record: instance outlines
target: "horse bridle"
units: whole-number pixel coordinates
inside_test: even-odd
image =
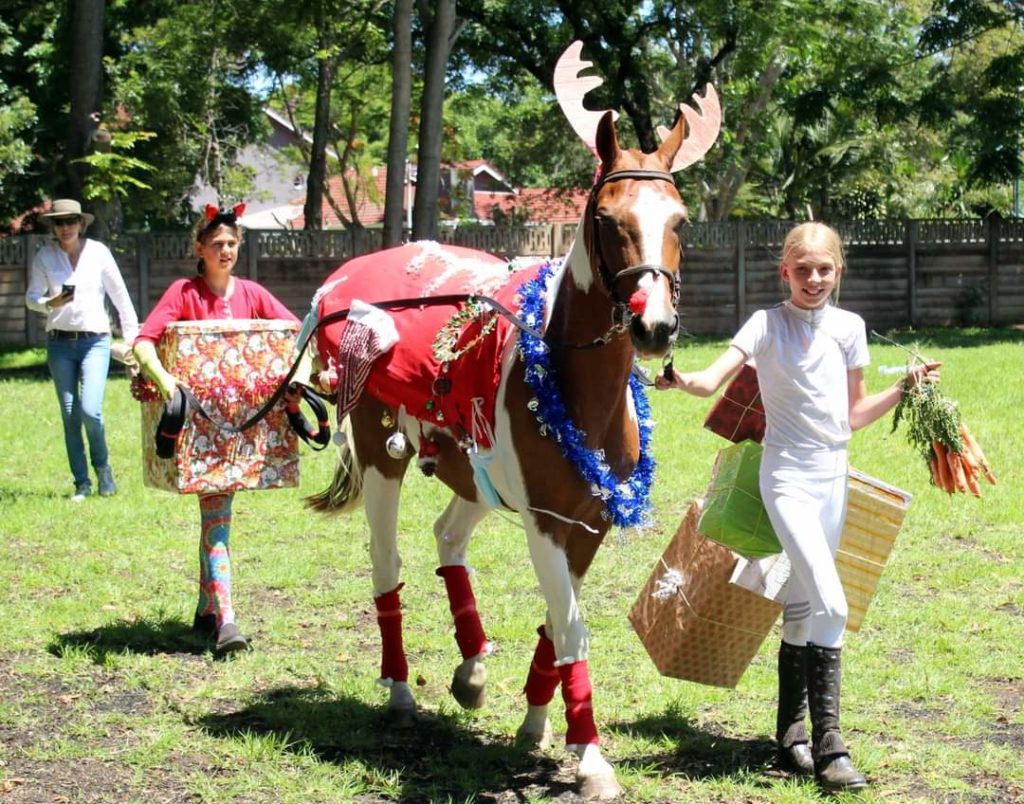
[[[613,324],[619,327],[624,327],[632,316],[627,300],[622,299],[617,290],[616,285],[621,279],[650,272],[664,276],[669,280],[673,308],[678,306],[681,290],[681,282],[679,274],[658,263],[644,263],[628,267],[614,274],[609,269],[600,251],[600,239],[596,236],[598,225],[596,210],[596,202],[599,191],[607,183],[626,179],[655,180],[666,181],[674,185],[674,180],[670,172],[646,169],[629,169],[601,175],[591,190],[587,205],[586,215],[590,222],[590,236],[587,250],[596,263],[601,281],[613,304]]]

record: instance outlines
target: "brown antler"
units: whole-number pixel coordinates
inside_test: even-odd
[[[563,112],[573,128],[583,141],[592,151],[596,150],[596,132],[599,121],[608,110],[594,111],[583,108],[583,98],[588,92],[603,83],[603,79],[596,76],[581,76],[582,72],[592,66],[592,62],[581,60],[582,41],[576,40],[570,44],[559,58],[554,71],[553,84],[556,97]],[[618,113],[613,111],[613,120],[618,118]]]
[[[695,94],[692,99],[697,108],[685,103],[679,105],[679,110],[686,120],[685,140],[674,157],[670,171],[674,172],[682,169],[700,160],[714,144],[719,134],[721,123],[721,109],[718,94],[710,83],[705,86],[703,97]],[[664,141],[670,133],[670,129],[660,125],[657,129],[659,137]]]

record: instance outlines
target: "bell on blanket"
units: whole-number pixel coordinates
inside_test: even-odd
[[[408,442],[406,436],[401,431],[396,431],[390,435],[386,441],[385,447],[388,455],[395,460],[400,460],[406,457],[408,453]]]

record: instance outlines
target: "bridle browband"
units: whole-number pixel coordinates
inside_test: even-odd
[[[599,190],[609,182],[631,179],[667,181],[674,186],[675,182],[671,173],[664,171],[645,169],[627,169],[600,176],[590,192],[586,210],[586,215],[591,225],[590,237],[587,246],[588,253],[597,265],[600,278],[613,303],[613,322],[620,326],[625,326],[631,316],[627,300],[622,299],[617,290],[616,283],[624,278],[650,272],[663,275],[669,281],[673,307],[677,307],[681,291],[679,274],[660,264],[654,263],[645,263],[628,267],[614,274],[609,269],[600,252],[600,242],[596,235],[597,226],[596,203]]]

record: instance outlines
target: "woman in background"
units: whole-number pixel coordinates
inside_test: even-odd
[[[130,344],[138,332],[137,316],[119,269],[109,249],[100,242],[83,237],[94,217],[82,211],[79,201],[58,198],[40,219],[53,229],[54,242],[43,246],[33,258],[26,298],[27,308],[46,314],[47,361],[60,404],[66,453],[74,484],[73,502],[82,502],[93,493],[88,469],[90,461],[97,477],[100,496],[107,497],[117,492],[110,464],[102,408],[111,355],[111,328],[104,297],[109,297],[117,310],[123,337]],[[89,462],[86,458],[83,427],[89,447]]]

